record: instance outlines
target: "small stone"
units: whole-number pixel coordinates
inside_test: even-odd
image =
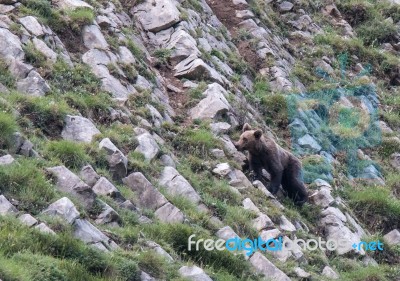
[[[296,231],[296,229],[294,225],[283,215],[280,218],[280,228],[285,231],[294,232]]]
[[[212,280],[204,271],[204,270],[196,266],[184,266],[179,269],[179,271],[180,275],[186,279],[196,281],[212,281]]]
[[[35,228],[44,233],[52,235],[56,235],[57,234],[44,223],[40,223],[39,225],[35,226]]]
[[[283,12],[287,12],[292,10],[294,5],[291,3],[287,1],[283,1],[285,2],[282,2],[279,6],[280,11]]]
[[[20,18],[19,21],[32,35],[36,36],[40,36],[44,35],[43,29],[35,17],[31,16],[25,16],[27,17]]]
[[[180,223],[184,221],[184,216],[182,212],[176,207],[170,203],[169,202],[167,203],[161,207],[155,212],[155,216],[161,221],[165,223]]]
[[[329,266],[325,266],[322,272],[322,276],[323,275],[331,279],[339,279],[339,275],[331,268]]]
[[[294,271],[297,276],[297,277],[302,278],[310,278],[311,276],[311,274],[305,271],[299,267],[295,267],[297,268],[294,268]]]
[[[400,234],[399,230],[395,229],[385,235],[384,236],[385,241],[391,246],[398,245],[400,244]]]
[[[15,160],[12,156],[8,154],[9,155],[7,155],[0,157],[0,166],[3,165],[8,165],[12,164]]]
[[[29,227],[31,227],[37,224],[38,222],[34,217],[29,214],[24,214],[22,215],[18,218],[21,222]]]
[[[12,214],[14,215],[18,213],[18,210],[2,195],[0,195],[0,215],[5,215]]]
[[[232,170],[231,169],[230,165],[227,163],[219,163],[213,170],[212,172],[217,175],[219,175],[223,177],[227,176]]]
[[[50,205],[47,209],[42,212],[42,214],[52,216],[56,216],[60,217],[64,219],[69,223],[71,224],[78,218],[79,218],[80,214],[71,200],[66,197],[63,197]]]
[[[67,115],[65,119],[65,125],[61,134],[62,138],[68,140],[80,142],[90,143],[95,135],[100,134],[100,132],[90,120],[81,116],[77,116]]]

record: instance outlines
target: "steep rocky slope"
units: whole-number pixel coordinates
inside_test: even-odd
[[[346,0],[342,1],[181,0],[104,0],[100,1],[62,0],[0,0],[0,280],[400,280],[400,96],[398,90],[400,83],[400,4],[395,1]],[[282,195],[275,197],[245,169],[246,155],[236,150],[233,144],[239,137],[242,125],[247,122],[259,128],[301,159],[310,196],[309,204],[298,207]],[[188,250],[188,239],[193,233],[197,239],[264,238],[346,240],[349,244],[334,251],[296,247],[287,251],[246,254],[224,251]],[[384,241],[384,251],[372,251],[351,247],[360,241]]]

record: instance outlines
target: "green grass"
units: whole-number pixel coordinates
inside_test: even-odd
[[[226,214],[224,218],[225,224],[231,226],[234,231],[241,237],[247,237],[253,239],[257,238],[257,231],[252,227],[251,220],[257,217],[255,213],[251,211],[243,209],[243,206],[228,206]]]
[[[37,160],[25,159],[21,159],[17,162],[14,162],[13,164],[5,166],[0,169],[0,183],[1,181],[0,191],[8,198],[12,198],[19,201],[18,210],[25,211],[31,213],[36,214],[43,210],[56,196],[56,191],[45,176],[43,168],[43,163]]]
[[[87,8],[76,8],[78,9],[71,10],[66,13],[69,18],[71,25],[73,29],[79,30],[82,26],[91,24],[94,20],[95,16],[93,11],[91,9]]]
[[[157,62],[162,65],[164,65],[168,64],[168,62],[171,56],[172,52],[172,50],[170,49],[160,48],[162,49],[156,49],[153,54],[157,59]]]
[[[379,230],[385,233],[393,229],[400,227],[400,200],[393,197],[388,189],[376,187],[358,187],[351,189],[349,186],[346,193],[348,197],[350,205],[359,218],[371,229],[375,230]]]
[[[138,272],[136,264],[132,256],[122,252],[117,252],[111,255],[96,250],[87,246],[82,242],[72,237],[71,233],[60,234],[56,236],[44,234],[34,229],[30,229],[20,224],[16,219],[5,217],[0,217],[0,273],[10,277],[4,280],[47,280],[42,278],[47,275],[50,280],[65,280],[58,276],[72,276],[70,280],[96,280],[136,280]],[[16,266],[16,261],[23,261],[20,257],[27,261],[26,267]],[[36,277],[40,279],[33,279],[40,268],[43,269],[43,274]],[[23,253],[21,257],[19,253]],[[36,266],[36,268],[30,268]]]
[[[46,63],[47,59],[45,55],[43,53],[36,49],[36,47],[30,42],[28,42],[23,48],[23,49],[25,53],[25,58],[26,62],[38,68],[42,67],[46,67]]]
[[[198,128],[191,128],[185,129],[178,133],[174,138],[172,143],[173,147],[181,151],[185,151],[191,154],[203,157],[209,155],[209,150],[213,148],[220,148],[221,146],[220,141],[216,140],[210,130],[206,126],[202,126]]]
[[[85,146],[81,144],[74,142],[66,140],[61,140],[59,141],[52,141],[47,143],[45,150],[45,156],[51,159],[54,159],[59,161],[67,167],[74,169],[79,169],[91,160],[86,153]]]
[[[207,251],[200,247],[198,251],[188,251],[188,239],[192,234],[196,234],[195,240],[202,238],[205,239],[212,238],[212,236],[200,228],[183,224],[150,224],[142,226],[142,231],[146,236],[159,243],[167,243],[186,260],[191,260],[208,265],[212,265],[213,269],[225,272],[231,274],[234,280],[237,278],[254,278],[252,280],[257,280],[253,273],[251,271],[248,263],[245,262],[242,255],[234,255],[227,251]]]
[[[10,72],[6,64],[3,60],[0,60],[0,83],[4,85],[5,87],[10,88],[14,88],[15,86],[15,78]]]
[[[100,92],[101,82],[91,71],[90,67],[84,64],[75,63],[73,68],[68,65],[65,61],[59,59],[53,66],[50,78],[51,83],[55,91],[62,94],[70,92],[75,94],[86,95],[95,95]]]
[[[42,130],[43,133],[49,136],[59,136],[64,125],[64,119],[67,114],[73,114],[74,112],[63,99],[61,100],[53,96],[39,97],[32,97],[16,94],[9,97],[12,102],[24,118],[19,119],[20,126],[28,127],[33,126]]]
[[[12,137],[13,133],[17,131],[18,130],[18,126],[16,121],[14,117],[9,113],[4,112],[0,112],[0,148],[6,146],[11,145]]]
[[[83,281],[88,280],[101,280],[101,278],[91,275],[83,266],[72,261],[67,261],[39,254],[34,254],[27,251],[15,254],[9,258],[4,257],[0,255],[0,275],[4,280],[27,281],[56,281],[79,280]]]

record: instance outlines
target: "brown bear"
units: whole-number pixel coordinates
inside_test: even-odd
[[[239,141],[234,144],[237,150],[242,151],[247,150],[249,153],[249,167],[254,173],[256,179],[262,181],[262,169],[264,169],[270,174],[271,178],[269,190],[274,194],[276,194],[281,184],[288,196],[294,201],[296,205],[303,205],[308,199],[308,195],[302,179],[302,169],[300,160],[291,153],[281,147],[270,137],[263,135],[263,132],[259,129],[253,130],[250,125],[246,123],[243,127]]]

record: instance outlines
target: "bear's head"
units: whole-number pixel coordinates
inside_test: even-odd
[[[235,142],[234,145],[237,150],[240,151],[248,150],[249,152],[254,151],[260,146],[261,136],[262,138],[262,132],[260,129],[254,130],[251,127],[247,122],[243,127],[241,136],[240,137],[239,141]]]

